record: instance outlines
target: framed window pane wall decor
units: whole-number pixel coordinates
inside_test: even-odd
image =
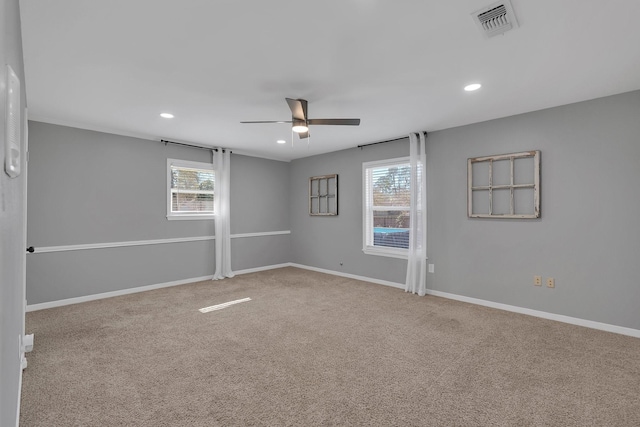
[[[530,219],[540,217],[540,151],[528,151],[525,152],[472,158],[468,158],[468,218],[507,218]]]
[[[333,216],[338,215],[338,174],[331,174],[329,175],[309,177],[309,214],[313,216]]]

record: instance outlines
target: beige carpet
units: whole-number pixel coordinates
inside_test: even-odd
[[[588,329],[434,297],[418,297],[393,288],[292,268],[287,268],[239,276],[219,282],[204,282],[29,313],[26,332],[35,334],[35,349],[29,355],[23,382],[21,426],[366,426],[416,425],[425,426],[516,426],[539,425],[570,426],[640,426],[640,339]],[[253,300],[202,315],[197,309],[247,297]]]

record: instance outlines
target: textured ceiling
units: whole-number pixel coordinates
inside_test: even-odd
[[[527,0],[511,0],[520,28],[490,39],[483,37],[470,14],[493,2],[476,0],[441,1],[429,0],[335,0],[311,1],[289,0],[218,1],[206,0],[121,0],[99,1],[73,0],[21,0],[27,96],[30,119],[147,138],[233,148],[236,152],[277,159],[288,160],[402,136],[414,131],[432,131],[640,89],[640,24],[640,1],[634,0]],[[360,127],[311,126],[311,141],[292,140],[290,124],[240,125],[243,120],[290,120],[290,113],[284,97],[308,99],[310,118],[362,118]],[[481,90],[469,94],[461,89],[470,82],[482,82]],[[158,116],[165,110],[176,115],[171,121]],[[278,145],[276,139],[285,139],[289,144]]]

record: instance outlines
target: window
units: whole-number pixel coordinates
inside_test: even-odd
[[[167,186],[168,190],[167,201],[167,216],[168,220],[183,219],[212,219],[214,214],[214,201],[215,173],[212,164],[171,159],[167,159]]]
[[[363,233],[363,251],[367,254],[406,258],[409,246],[411,170],[408,157],[381,161],[363,163],[364,222]]]

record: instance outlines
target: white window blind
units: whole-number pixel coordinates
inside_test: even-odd
[[[363,251],[370,254],[402,257],[406,257],[409,244],[411,171],[408,158],[363,163],[364,203],[364,233]]]
[[[198,219],[213,218],[214,212],[215,180],[215,174],[212,164],[168,159],[168,199],[167,218],[172,219]]]

